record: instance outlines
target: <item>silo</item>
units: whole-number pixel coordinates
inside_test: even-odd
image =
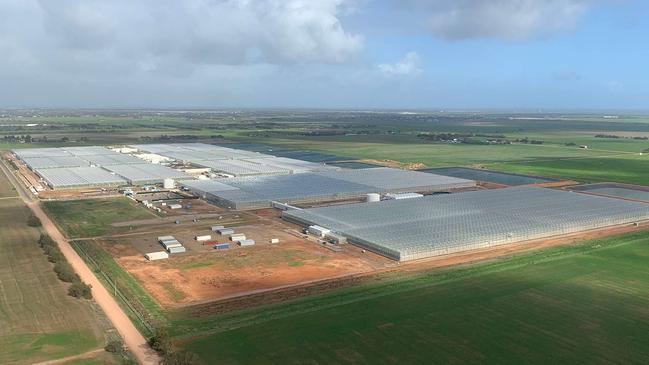
[[[367,193],[366,200],[368,202],[379,202],[381,198],[380,194],[376,193],[369,193],[368,195]]]
[[[174,179],[169,178],[165,178],[163,181],[163,188],[167,189],[171,189],[175,188],[175,183]]]

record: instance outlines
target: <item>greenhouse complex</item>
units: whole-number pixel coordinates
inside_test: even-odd
[[[275,175],[255,177],[222,179],[207,181],[183,181],[182,185],[203,198],[217,205],[237,209],[257,209],[270,207],[273,200],[284,203],[319,202],[360,198],[370,193],[409,192],[432,192],[475,187],[474,181],[419,172],[387,168],[369,168],[358,170],[336,170],[284,175]]]
[[[351,242],[388,257],[401,261],[418,259],[527,240],[536,239],[623,224],[629,224],[649,219],[649,205],[641,203],[564,191],[532,187],[514,187],[503,189],[474,191],[457,194],[429,196],[419,198],[333,206],[301,210],[291,210],[283,212],[284,219],[308,226],[316,225],[346,237]]]

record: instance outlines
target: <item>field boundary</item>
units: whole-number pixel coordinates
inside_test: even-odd
[[[143,328],[147,331],[146,335],[152,335],[155,330],[155,326],[147,321],[144,317],[129,301],[127,297],[123,294],[121,290],[117,288],[116,282],[111,279],[108,273],[104,272],[99,265],[82,247],[77,241],[70,241],[70,245],[78,252],[85,262],[89,263],[93,270],[93,272],[101,275],[101,279],[108,285],[106,289],[113,294],[113,295],[123,307],[125,306]],[[139,299],[135,298],[134,299],[139,302]]]

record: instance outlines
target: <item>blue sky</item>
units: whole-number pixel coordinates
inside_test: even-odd
[[[537,109],[649,109],[648,63],[649,57],[649,3],[631,0],[319,0],[217,0],[157,1],[97,0],[25,1],[0,0],[0,84],[0,107],[133,107],[188,108],[257,107],[484,109],[488,108]]]

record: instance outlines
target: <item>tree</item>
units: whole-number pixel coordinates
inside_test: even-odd
[[[73,297],[78,298],[92,299],[92,297],[91,286],[86,284],[81,281],[76,281],[70,286],[68,290],[68,294]]]
[[[105,351],[112,353],[121,354],[125,351],[124,346],[124,345],[121,339],[116,339],[109,341],[105,347]]]
[[[60,280],[66,282],[72,283],[78,281],[79,279],[78,275],[74,271],[72,267],[65,261],[61,261],[54,265],[54,270]]]
[[[157,327],[155,331],[154,335],[149,341],[150,346],[155,350],[163,354],[171,353],[172,348],[172,344],[168,327]]]
[[[27,225],[31,227],[41,227],[42,225],[42,224],[39,218],[34,215],[30,215],[27,220]]]

